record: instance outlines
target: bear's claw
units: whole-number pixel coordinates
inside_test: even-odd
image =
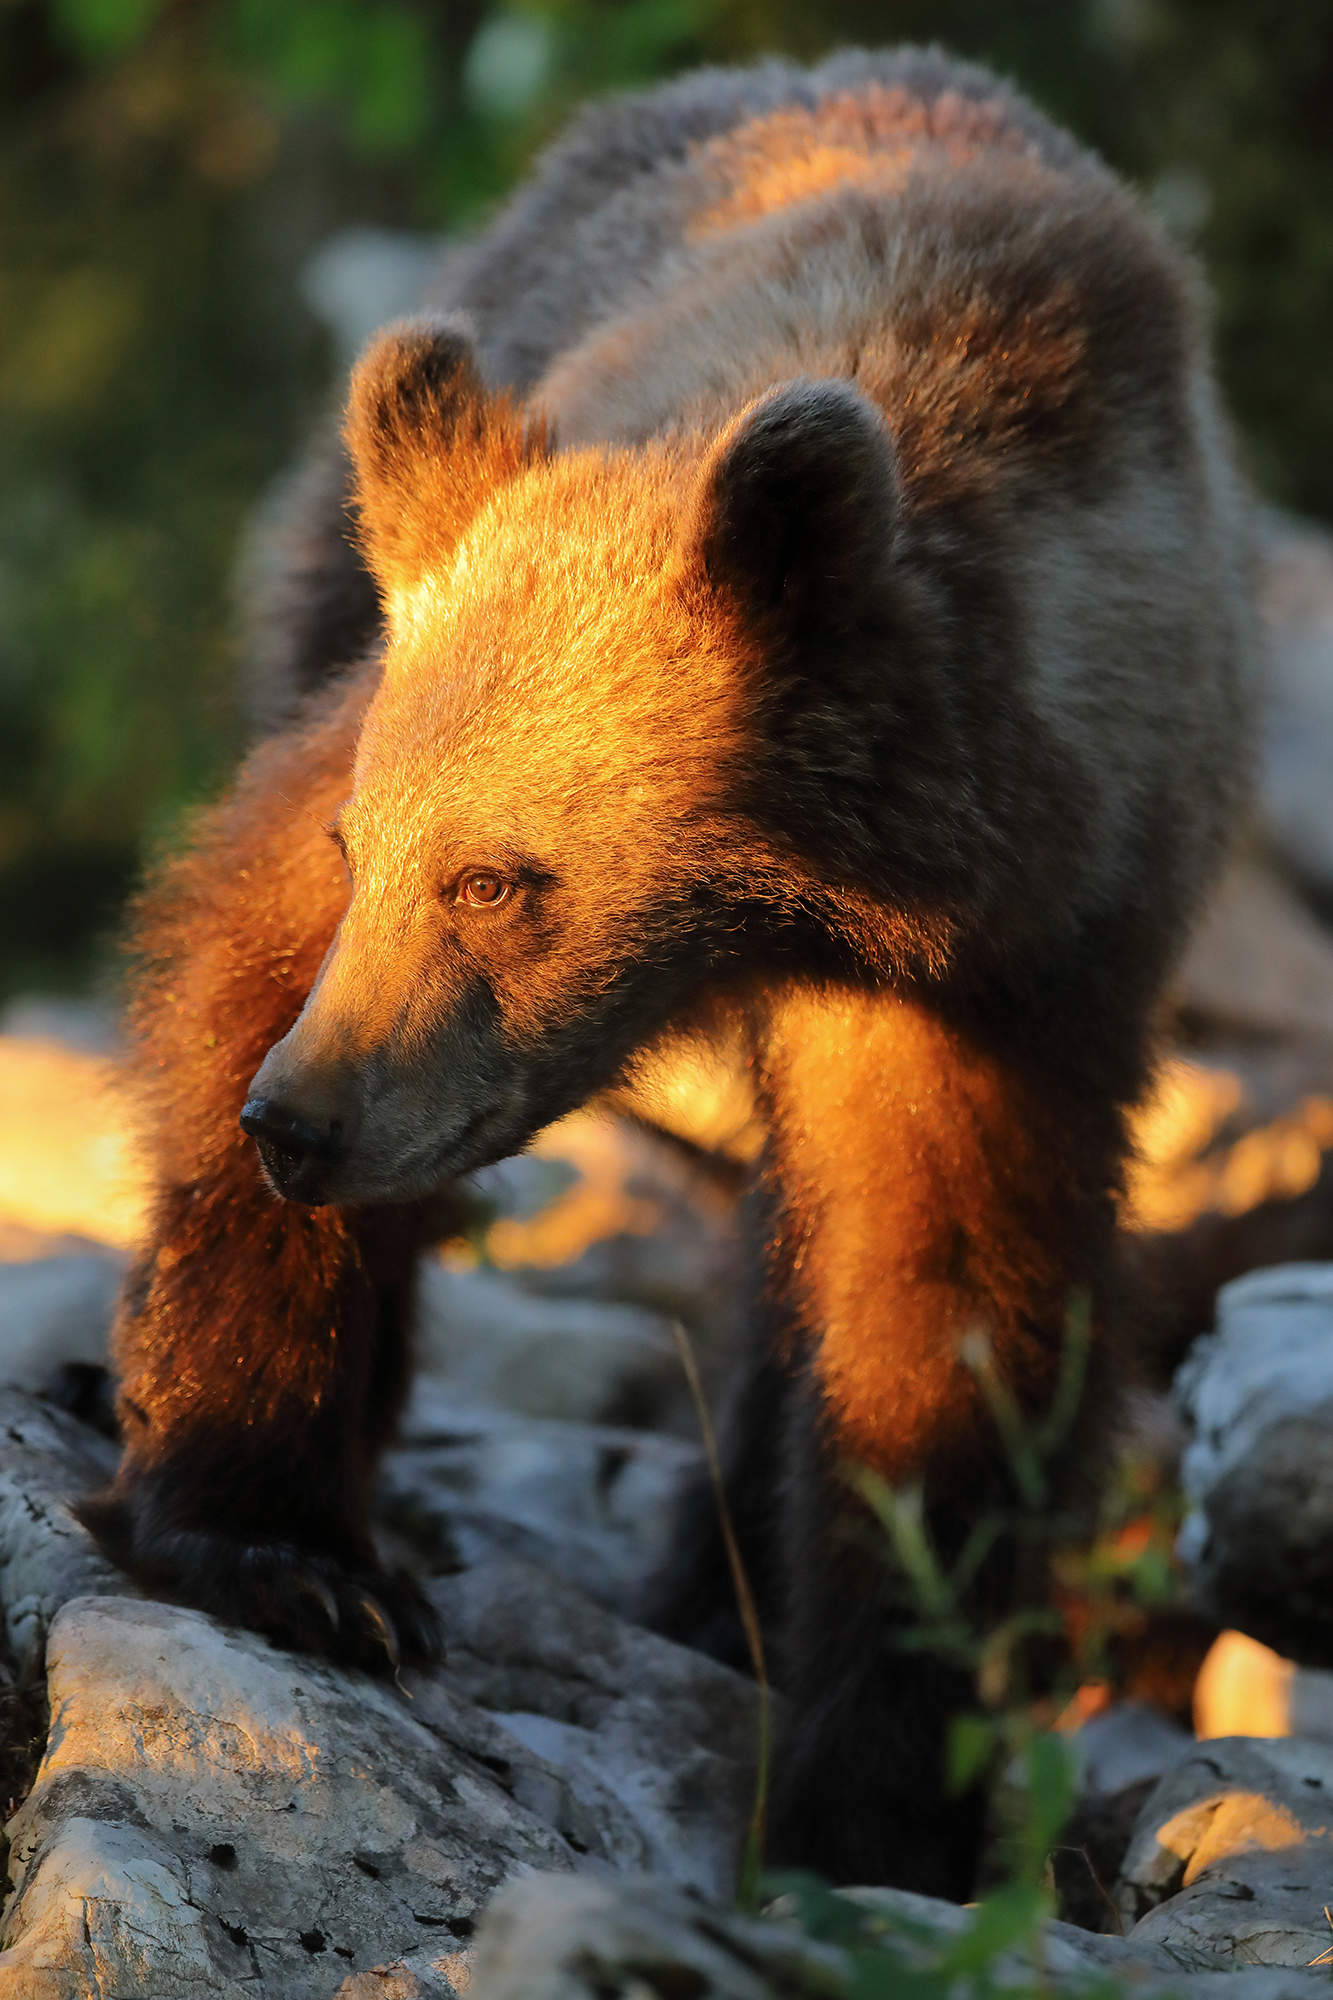
[[[245,1540],[202,1529],[152,1526],[134,1494],[113,1494],[84,1500],[77,1512],[108,1555],[139,1581],[227,1622],[262,1632],[277,1644],[319,1654],[371,1672],[394,1673],[402,1663],[432,1665],[444,1657],[437,1615],[415,1582],[403,1573],[390,1574],[361,1562],[342,1563],[332,1554],[283,1541]]]
[[[341,1619],[337,1600],[332,1590],[320,1577],[310,1574],[296,1576],[296,1587],[311,1596],[324,1612],[334,1633],[340,1632]]]

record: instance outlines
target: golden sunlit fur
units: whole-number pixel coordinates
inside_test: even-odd
[[[928,1464],[946,1482],[987,1454],[990,1419],[959,1349],[969,1331],[990,1338],[1004,1378],[1028,1409],[1048,1404],[1061,1355],[1039,1330],[1060,1321],[1075,1274],[1068,1247],[1088,1230],[1078,1211],[1082,1171],[1065,1111],[930,1010],[904,999],[890,1005],[845,988],[832,993],[797,987],[772,1010],[764,1040],[764,1074],[774,1134],[772,1172],[779,1188],[791,1287],[801,1324],[821,1330],[814,1364],[841,1456],[870,1465],[895,1484],[910,1481]]]
[[[1022,1411],[1049,1406],[1072,1304],[1093,1300],[1098,1414],[1116,1320],[1111,1251],[1128,1108],[1145,1084],[1154,1009],[1240,797],[1250,624],[1245,514],[1214,403],[1192,281],[1157,230],[1107,172],[994,80],[928,52],[700,76],[585,118],[488,232],[444,267],[437,313],[380,335],[352,378],[345,443],[311,478],[267,618],[297,720],[265,747],[141,904],[136,1036],[161,1184],[156,1238],[128,1295],[118,1340],[127,1453],[114,1489],[88,1516],[122,1562],[226,1615],[361,1659],[432,1644],[431,1616],[410,1583],[378,1572],[366,1527],[367,1480],[403,1384],[413,1255],[446,1222],[440,1190],[633,1072],[663,1036],[741,1036],[767,1133],[748,1210],[755,1287],[726,1432],[731,1499],[793,1719],[777,1763],[772,1858],[957,1895],[970,1889],[980,1809],[941,1794],[943,1727],[968,1690],[959,1676],[900,1648],[875,1570],[842,1533],[845,1459],[923,1486],[931,1530],[949,1553],[1008,1491],[1005,1457],[959,1342],[980,1332]],[[690,1499],[653,1614],[675,1636],[725,1647],[725,1575],[709,1496]],[[1000,1611],[1009,1579],[998,1554],[979,1573],[978,1599]],[[1085,1428],[1052,1474],[1064,1493],[1088,1447]]]

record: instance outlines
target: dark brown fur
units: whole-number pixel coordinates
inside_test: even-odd
[[[924,1484],[933,1530],[948,1549],[1006,1489],[1004,1458],[958,1343],[979,1326],[1025,1411],[1049,1404],[1072,1295],[1094,1297],[1098,1381],[1115,1316],[1111,1237],[1129,1106],[1145,1085],[1155,1001],[1222,844],[1239,786],[1248,620],[1244,531],[1186,277],[1106,172],[982,74],[913,53],[697,79],[585,120],[441,287],[451,317],[390,331],[355,374],[346,429],[364,560],[378,588],[383,648],[265,748],[140,905],[136,1036],[161,1189],[155,1234],[118,1337],[128,1449],[115,1488],[89,1517],[126,1565],[223,1614],[366,1660],[393,1638],[428,1651],[431,1620],[409,1584],[376,1574],[365,1529],[366,1482],[400,1392],[413,1254],[442,1220],[440,1189],[613,1084],[662,1036],[742,1023],[770,1136],[752,1203],[755,1301],[726,1444],[734,1500],[794,1722],[779,1755],[772,1858],[959,1895],[971,1885],[978,1810],[941,1795],[942,1728],[966,1688],[898,1647],[872,1571],[839,1536],[844,1458]],[[344,476],[330,459],[295,543],[311,620],[277,612],[291,700],[361,654],[369,628],[336,514]],[[694,1500],[657,1616],[681,1637],[715,1630],[723,1564],[706,1500]],[[998,1610],[1008,1582],[997,1562],[977,1588]]]
[[[401,1626],[406,1644],[432,1641],[412,1588],[398,1589],[380,1572],[365,1525],[370,1479],[407,1387],[414,1255],[450,1228],[449,1200],[355,1214],[272,1202],[252,1145],[235,1123],[235,1107],[262,1053],[296,1019],[347,897],[345,873],[327,838],[327,819],[342,798],[365,691],[326,697],[318,714],[256,755],[231,797],[196,823],[191,849],[165,863],[139,903],[133,939],[140,963],[130,1021],[146,1136],[160,1177],[150,1244],[128,1282],[119,1351],[121,1424],[134,1479],[116,1496],[83,1510],[104,1544],[150,1582],[195,1581],[187,1593],[271,1631],[319,1645],[331,1628],[323,1594],[339,1606],[346,1649],[374,1665],[385,1657],[369,1588]],[[303,1549],[303,1575],[294,1581],[282,1543]],[[144,1516],[157,1516],[157,1535],[144,1534]]]

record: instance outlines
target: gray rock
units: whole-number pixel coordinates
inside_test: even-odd
[[[115,1054],[120,1045],[119,1017],[114,1009],[96,1001],[59,996],[29,994],[16,997],[0,1008],[0,1035],[60,1042],[69,1048],[100,1056]]]
[[[650,1869],[719,1897],[732,1890],[753,1798],[758,1719],[757,1694],[753,1682],[706,1658],[612,1616],[572,1588],[517,1561],[492,1561],[430,1586],[449,1637],[448,1683],[567,1778],[576,1796],[592,1801],[604,1788],[622,1803],[638,1831],[641,1844],[614,1855],[621,1870]]]
[[[185,1610],[136,1601],[71,1516],[70,1499],[114,1469],[115,1447],[20,1390],[0,1391],[0,1593],[12,1639],[29,1668],[46,1652],[54,1724],[35,1790],[11,1823],[13,1896],[4,1916],[0,1990],[52,2000],[107,1991],[127,1996],[248,1993],[448,1996],[464,1988],[470,1923],[497,1884],[521,1870],[661,1871],[726,1894],[749,1807],[756,1728],[756,1690],[738,1675],[626,1625],[566,1583],[490,1551],[507,1533],[528,1539],[575,1571],[628,1572],[642,1531],[635,1505],[658,1507],[690,1451],[675,1441],[483,1414],[472,1424],[472,1506],[452,1510],[449,1528],[475,1567],[434,1583],[452,1645],[449,1666],[397,1689],[284,1653]],[[405,1454],[451,1453],[434,1408]],[[591,1559],[599,1537],[616,1553]]]
[[[688,1140],[686,1147],[623,1117],[583,1112],[565,1120],[538,1139],[535,1152],[478,1173],[473,1183],[494,1217],[483,1233],[485,1258],[531,1294],[571,1300],[633,1303],[688,1322],[705,1368],[726,1340],[740,1303],[743,1275],[736,1212],[739,1181],[736,1163],[709,1156],[712,1146],[725,1150],[741,1106],[717,1119],[723,1100],[750,1103],[750,1082],[741,1050],[719,1045],[701,1071],[686,1049],[675,1049],[641,1080],[625,1107]]]
[[[55,1616],[47,1648],[52,1731],[35,1787],[8,1827],[13,1892],[0,1926],[0,1990],[58,2000],[87,1992],[170,2000],[181,1994],[445,1996],[463,1988],[472,1923],[499,1883],[532,1872],[661,1870],[727,1894],[753,1782],[755,1690],[737,1675],[619,1622],[568,1588],[510,1561],[435,1584],[452,1648],[449,1668],[392,1686],[292,1655],[184,1609],[114,1597],[75,1599]]]
[[[512,1553],[566,1579],[607,1605],[624,1605],[665,1549],[679,1484],[699,1462],[698,1449],[679,1440],[628,1429],[536,1421],[466,1401],[452,1385],[419,1381],[403,1427],[403,1445],[386,1456],[380,1490],[381,1514],[434,1567],[450,1567],[488,1552]]]
[[[1261,1964],[1304,1968],[1333,1946],[1333,1929],[1324,1913],[1333,1880],[1333,1749],[1299,1739],[1229,1738],[1204,1742],[1163,1779],[1143,1809],[1131,1839],[1117,1896],[1135,1950],[1149,1943],[1169,1949],[1185,1965],[1227,1967]]]
[[[526,1416],[579,1422],[653,1424],[679,1398],[683,1375],[668,1321],[640,1307],[583,1299],[569,1300],[533,1295],[504,1273],[489,1269],[460,1270],[432,1261],[422,1271],[418,1363],[426,1374],[445,1378],[466,1396]],[[522,1165],[549,1170],[554,1162],[526,1161]]]
[[[22,1262],[0,1263],[0,1382],[34,1390],[43,1387],[66,1362],[100,1363],[106,1360],[108,1335],[124,1270],[124,1260],[111,1254],[48,1256]]]
[[[131,1996],[261,1993],[293,2000],[336,1993],[352,1973],[419,1955],[426,1937],[447,1957],[499,1883],[519,1872],[564,1871],[600,1862],[596,1813],[580,1809],[584,1856],[505,1788],[511,1757],[481,1757],[451,1731],[431,1727],[399,1689],[276,1651],[254,1635],[223,1630],[197,1613],[155,1604],[103,1598],[75,1600],[56,1617],[47,1646],[52,1732],[36,1786],[9,1826],[12,1895],[4,1913],[0,1991]],[[516,1743],[511,1758],[535,1766]]]
[[[423,1952],[353,1974],[337,1989],[335,2000],[453,2000],[469,1991],[473,1953],[468,1946],[449,1952]]]
[[[1291,1678],[1289,1704],[1289,1724],[1291,1734],[1311,1740],[1333,1743],[1333,1673],[1320,1669],[1294,1668]]]
[[[1082,1790],[1088,1793],[1114,1794],[1149,1777],[1155,1778],[1172,1768],[1193,1747],[1194,1737],[1161,1711],[1144,1702],[1125,1701],[1117,1703],[1084,1723],[1072,1740],[1080,1762]]]
[[[1232,858],[1205,905],[1180,965],[1176,999],[1204,1044],[1261,1085],[1266,1072],[1297,1085],[1296,1096],[1305,1091],[1326,1093],[1333,1042],[1333,940],[1283,873],[1243,849]],[[1266,1042],[1267,1054],[1255,1060]]]
[[[1128,1947],[1123,1939],[1092,1932],[1064,1922],[1050,1921],[1043,1933],[1043,1960],[1048,1972],[1058,1978],[1074,1977],[1105,1968],[1130,1977],[1154,1970],[1173,1971],[1176,1963],[1162,1948],[1146,1942],[1137,1951]],[[973,1909],[902,1890],[879,1888],[850,1888],[839,1893],[863,1908],[883,1915],[896,1925],[904,1922],[931,1931],[939,1942],[961,1935],[972,1921]],[[1023,1953],[1013,1952],[1001,1956],[994,1965],[1000,1984],[1020,1984],[1032,1978],[1031,1964]]]
[[[1143,1702],[1120,1702],[1088,1720],[1069,1740],[1079,1764],[1079,1795],[1049,1862],[1058,1913],[1079,1929],[1100,1934],[1120,1924],[1109,1890],[1117,1881],[1141,1809],[1159,1779],[1194,1748],[1194,1738],[1161,1711]]]
[[[40,1670],[47,1631],[62,1605],[73,1597],[94,1594],[123,1594],[132,1590],[125,1577],[104,1559],[70,1509],[76,1496],[106,1482],[115,1468],[117,1448],[83,1425],[19,1389],[0,1389],[0,1598],[9,1642],[23,1678]]]
[[[661,1995],[689,1995],[691,2000],[796,2000],[843,1992],[881,1990],[855,1978],[845,1952],[804,1938],[787,1921],[746,1919],[656,1880],[611,1882],[540,1877],[507,1885],[491,1904],[478,1936],[468,2000],[652,2000]],[[1017,1951],[1004,1956],[991,1973],[997,1989],[1046,1990],[1072,1995],[1119,1990],[1149,2000],[1308,2000],[1328,1987],[1326,1973],[1268,1968],[1223,1975],[1189,1973],[1171,1951],[1146,1943],[1141,1946],[1052,1923],[1044,1936],[1042,1973]],[[847,1898],[883,1915],[908,1979],[972,1921],[969,1910],[902,1892],[851,1890]],[[886,1975],[882,1991],[896,1990]]]
[[[459,1752],[491,1771],[511,1798],[558,1834],[587,1867],[638,1869],[649,1864],[653,1850],[638,1817],[595,1772],[576,1786],[566,1772],[531,1748],[519,1735],[502,1727],[504,1718],[492,1716],[467,1699],[460,1689],[457,1676],[449,1669],[429,1675],[409,1673],[398,1683],[412,1702],[412,1717],[452,1752]]]
[[[468,1184],[497,1218],[527,1223],[547,1211],[583,1179],[580,1169],[572,1160],[529,1153],[517,1154],[480,1170],[468,1178]]]
[[[1182,1461],[1182,1480],[1189,1507],[1179,1544],[1202,1600],[1223,1625],[1236,1626],[1293,1658],[1315,1666],[1333,1665],[1333,1265],[1290,1265],[1251,1274],[1224,1288],[1218,1299],[1216,1333],[1197,1342],[1177,1378],[1177,1400],[1195,1435]]]
[[[563,1894],[558,1882],[538,1879],[494,1900],[479,1937],[469,2000],[597,2000],[613,1995],[628,2000],[654,2000],[657,1995],[689,1995],[691,2000],[774,2000],[778,1997],[839,1990],[834,1982],[846,1966],[842,1953],[807,1942],[779,1925],[748,1920],[702,1902],[677,1886],[650,1880],[609,1883],[581,1881],[572,1895]]]

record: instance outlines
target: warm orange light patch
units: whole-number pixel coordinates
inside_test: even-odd
[[[116,1093],[109,1065],[101,1059],[39,1037],[0,1036],[0,1257],[45,1254],[44,1238],[70,1233],[117,1247],[133,1246],[143,1230],[147,1196],[144,1173],[131,1140],[127,1115]]]
[[[800,1127],[779,1132],[778,1145],[797,1292],[804,1295],[806,1322],[822,1329],[816,1364],[841,1453],[898,1483],[970,1450],[989,1417],[960,1347],[970,1332],[990,1340],[998,1372],[1025,1408],[1046,1406],[1060,1352],[1039,1329],[1060,1326],[1073,1277],[1056,1248],[1077,1239],[1072,1210],[1080,1198],[1078,1143],[1003,1064],[914,1002],[885,1006],[881,996],[809,990],[784,1003],[770,1053],[786,1099],[819,1109]]]
[[[538,1158],[568,1162],[578,1170],[578,1181],[530,1219],[500,1218],[487,1233],[486,1252],[493,1265],[506,1270],[527,1266],[552,1268],[578,1257],[596,1242],[617,1234],[650,1235],[663,1219],[658,1202],[635,1196],[626,1169],[627,1132],[620,1124],[583,1111],[572,1115],[540,1134],[529,1150]]]
[[[1197,1677],[1194,1694],[1194,1725],[1197,1738],[1206,1739],[1242,1735],[1266,1738],[1283,1737],[1293,1734],[1292,1709],[1296,1669],[1293,1664],[1256,1640],[1238,1631],[1228,1630],[1218,1635],[1204,1660]]]
[[[1054,1723],[1054,1729],[1063,1734],[1076,1734],[1086,1723],[1112,1706],[1115,1696],[1109,1683],[1102,1680],[1083,1683],[1060,1712]]]
[[[1118,1564],[1131,1565],[1148,1551],[1153,1541],[1155,1525],[1151,1516],[1143,1515],[1127,1523],[1114,1538],[1111,1553]]]
[[[1258,1793],[1237,1792],[1210,1797],[1181,1811],[1156,1831],[1158,1846],[1188,1862],[1181,1882],[1187,1889],[1210,1865],[1247,1853],[1282,1851],[1324,1834],[1325,1828],[1305,1829],[1289,1810]]]
[[[1226,1122],[1245,1108],[1246,1092],[1238,1077],[1177,1059],[1164,1066],[1155,1092],[1133,1119],[1134,1153],[1129,1164],[1122,1218],[1128,1227],[1146,1232],[1180,1230],[1205,1213],[1239,1216],[1267,1201],[1295,1199],[1318,1180],[1325,1152],[1333,1146],[1333,1100],[1321,1095],[1308,1096],[1294,1110],[1224,1145]]]
[[[914,98],[901,86],[872,86],[825,100],[813,108],[786,108],[713,139],[700,149],[700,157],[729,191],[693,221],[686,240],[701,240],[837,188],[855,185],[890,194],[903,184],[921,153],[928,148],[956,166],[998,146],[1010,152],[1023,149],[1022,137],[1005,128],[996,108],[946,92],[929,105]]]
[[[700,1040],[671,1038],[635,1064],[633,1087],[623,1093],[611,1092],[606,1100],[612,1107],[649,1120],[704,1151],[721,1153],[738,1162],[752,1163],[758,1158],[764,1144],[764,1129],[755,1101],[754,1085],[740,1029],[720,1028]]]
[[[693,222],[687,232],[688,241],[700,241],[834,189],[853,185],[890,195],[903,185],[916,155],[908,146],[889,154],[872,156],[844,146],[815,144],[801,157],[758,158],[752,163],[742,186]]]
[[[527,1220],[504,1216],[492,1225],[485,1239],[485,1257],[499,1269],[552,1268],[577,1258],[595,1244],[622,1234],[648,1236],[669,1222],[667,1209],[675,1199],[694,1207],[709,1200],[709,1189],[686,1154],[675,1156],[639,1126],[613,1113],[619,1108],[651,1117],[665,1129],[695,1145],[729,1150],[733,1159],[749,1158],[758,1142],[758,1127],[746,1071],[715,1062],[686,1044],[675,1043],[650,1067],[651,1089],[641,1087],[603,1099],[605,1109],[578,1111],[542,1132],[528,1149],[533,1156],[573,1166],[579,1179]],[[729,1197],[713,1190],[720,1210],[729,1210]]]

